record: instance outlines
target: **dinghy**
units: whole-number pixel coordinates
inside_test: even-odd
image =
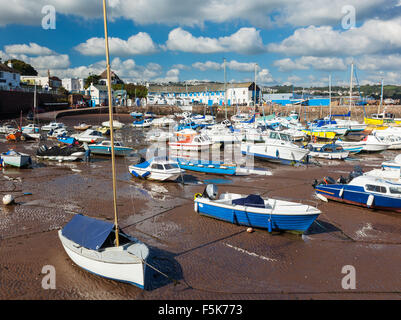
[[[57,122],[53,121],[46,125],[41,127],[42,130],[45,131],[49,131],[58,129],[63,128],[65,129],[65,125],[62,123]]]
[[[78,126],[74,126],[74,129],[78,131],[84,131],[92,127],[91,126],[91,125],[83,123],[79,124]]]
[[[10,150],[6,152],[1,154],[0,157],[2,161],[3,166],[6,165],[12,166],[20,168],[25,167],[31,164],[32,163],[31,158],[28,154],[20,153],[12,149],[10,149]]]
[[[91,153],[95,154],[104,155],[111,155],[111,141],[107,140],[106,140],[96,144],[89,144],[88,146],[91,151]],[[132,148],[126,147],[120,142],[115,142],[114,145],[115,155],[118,156],[125,156],[130,154],[133,150]]]
[[[195,194],[194,209],[197,213],[235,224],[266,229],[270,232],[274,230],[283,231],[292,231],[305,232],[322,212],[318,209],[308,205],[286,201],[273,199],[264,199],[257,195],[245,195],[230,193],[221,194],[218,199],[217,187],[214,185],[208,185],[203,194]]]
[[[342,146],[334,144],[324,144],[310,143],[312,144],[308,144],[306,148],[310,150],[309,156],[317,158],[321,158],[333,160],[342,160],[348,157],[349,156],[349,152],[344,150]]]
[[[114,120],[113,123],[113,128],[116,129],[121,129],[124,125],[124,124],[116,120]],[[105,127],[110,128],[110,121],[105,121],[107,122],[102,122],[102,126]]]
[[[87,129],[87,130],[79,134],[74,134],[70,136],[74,138],[78,141],[81,142],[94,143],[98,143],[106,139],[100,131],[95,130],[91,129]]]

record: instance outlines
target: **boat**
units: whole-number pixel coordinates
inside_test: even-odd
[[[141,120],[137,120],[132,123],[132,126],[136,128],[149,128],[152,124],[152,120],[150,119],[143,119]]]
[[[61,136],[57,136],[57,141],[58,141],[63,144],[71,145],[75,145],[80,143],[73,137],[72,137],[65,135],[59,135]]]
[[[0,126],[0,134],[8,134],[14,131],[15,129],[16,131],[16,128],[9,124],[4,124],[6,125]]]
[[[194,211],[200,214],[235,224],[252,227],[266,229],[270,232],[274,230],[281,231],[295,231],[305,233],[320,214],[322,212],[314,207],[308,205],[281,200],[271,199],[264,199],[260,196],[255,194],[245,195],[230,193],[222,193],[218,199],[218,191],[216,185],[208,185],[202,194],[195,194],[194,207]]]
[[[113,120],[113,128],[116,129],[120,129],[125,125],[117,120]],[[102,126],[105,127],[110,128],[110,122],[108,121],[104,122],[102,122]]]
[[[236,164],[230,163],[225,163],[221,161],[198,160],[190,159],[178,158],[173,159],[178,163],[179,167],[187,171],[191,171],[209,174],[222,175],[234,175],[238,176],[253,175],[263,175],[265,176],[272,175],[271,171],[261,169],[242,167]]]
[[[161,158],[155,157],[149,160],[143,161],[138,164],[129,166],[129,172],[134,176],[138,178],[150,180],[163,181],[174,181],[183,174],[184,170],[181,169],[176,161],[168,160],[165,158]]]
[[[87,130],[79,134],[74,134],[70,136],[74,138],[78,141],[81,142],[94,143],[98,143],[106,139],[100,131],[95,130],[91,129],[87,129]]]
[[[7,165],[16,167],[20,168],[28,166],[32,163],[31,157],[27,154],[18,152],[12,149],[8,151],[3,153],[1,153],[0,157],[2,161],[3,166]]]
[[[274,131],[270,131],[268,138],[265,138],[265,142],[256,144],[244,143],[241,144],[241,154],[248,156],[253,156],[260,159],[269,161],[282,163],[289,164],[301,162],[308,162],[308,158],[309,150],[298,146],[299,145],[294,144],[289,136],[280,132]]]
[[[143,117],[143,113],[137,112],[131,112],[130,114],[134,119],[138,119]]]
[[[397,155],[394,160],[386,161],[382,162],[381,167],[382,168],[385,170],[401,170],[401,155]]]
[[[47,137],[49,138],[56,139],[61,136],[66,136],[68,135],[68,131],[67,131],[63,128],[59,128],[57,129],[53,129],[48,132]]]
[[[315,191],[319,198],[325,201],[330,200],[365,207],[372,209],[387,210],[397,212],[401,212],[401,184],[394,183],[374,176],[365,175],[361,172],[352,172],[348,178],[341,178],[337,181],[329,177],[325,177],[321,182],[315,181],[313,184]]]
[[[114,223],[107,222],[102,220],[84,216],[80,214],[74,215],[70,221],[62,229],[58,231],[59,238],[66,252],[73,262],[83,269],[100,276],[110,279],[128,283],[135,285],[142,289],[146,288],[146,281],[145,272],[148,265],[147,260],[149,256],[149,248],[143,243],[137,239],[130,236],[121,231],[118,224],[116,174],[114,151],[113,110],[111,88],[109,85],[108,92],[109,110],[111,147],[112,161],[113,193]],[[103,0],[103,7],[105,27],[105,31],[107,75],[108,83],[111,83],[110,60],[109,55],[107,29],[106,4],[106,0]]]
[[[329,139],[331,140],[335,138],[337,134],[336,132],[324,129],[306,129],[301,131],[305,132],[304,133],[313,138],[318,138]]]
[[[203,133],[199,134],[195,131],[190,129],[186,129],[176,133],[176,141],[169,141],[168,144],[171,150],[176,150],[197,151],[206,150],[210,148],[213,143],[208,135],[204,134]]]
[[[42,130],[45,131],[49,131],[58,129],[63,128],[65,129],[65,125],[62,123],[58,123],[60,122],[53,121],[48,124],[41,127]]]
[[[176,123],[173,119],[166,117],[160,117],[162,118],[153,119],[153,121],[151,123],[152,126],[159,127],[166,127],[172,125],[172,126],[176,125]]]
[[[159,129],[157,130],[153,130],[149,131],[146,135],[146,141],[153,142],[165,142],[173,138],[174,136],[175,135],[171,132],[167,131],[163,131]]]
[[[380,152],[386,150],[387,150],[390,145],[386,143],[385,143],[379,139],[374,135],[367,135],[365,138],[360,141],[343,141],[339,138],[335,143],[341,145],[344,149],[358,147],[362,147],[362,152]]]
[[[15,129],[13,129],[15,130],[6,135],[6,140],[8,141],[17,142],[23,140],[25,140],[25,136],[23,134],[21,130]]]
[[[315,120],[314,122],[310,123],[309,124],[308,129],[313,132],[317,131],[318,132],[325,132],[323,131],[331,132],[335,132],[337,136],[338,135],[346,135],[348,132],[348,128],[340,126],[336,121],[331,119],[331,117],[328,118]]]
[[[118,230],[118,234],[120,245],[115,247],[116,233],[115,224],[97,219],[77,214],[58,232],[59,238],[67,254],[77,265],[90,272],[108,279],[116,280],[128,283],[144,289],[145,285],[145,261],[149,254],[149,250],[147,246],[136,239]]]
[[[91,152],[91,153],[95,154],[104,155],[111,155],[111,141],[107,140],[105,140],[95,144],[89,144],[88,146]],[[120,142],[115,142],[114,145],[115,155],[118,156],[125,156],[130,154],[133,150],[132,148],[126,147]]]
[[[36,153],[36,158],[57,161],[75,161],[84,158],[85,154],[85,148],[78,146],[66,146],[62,147],[56,146],[48,147],[45,145],[41,145],[38,149]]]
[[[309,156],[316,158],[321,158],[333,160],[341,160],[345,159],[349,156],[349,152],[344,150],[342,146],[341,145],[337,145],[333,143],[327,144],[323,144],[311,143],[306,146],[306,148],[310,150]]]
[[[383,136],[381,135],[377,135],[376,133],[376,137],[381,141],[384,143],[389,145],[388,149],[391,150],[400,150],[401,148],[401,138],[400,136],[388,135]]]
[[[79,124],[78,126],[74,126],[74,129],[78,131],[84,131],[92,127],[91,126],[91,125],[83,123]]]

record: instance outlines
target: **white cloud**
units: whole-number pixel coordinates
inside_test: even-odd
[[[165,77],[154,79],[151,81],[158,82],[166,83],[169,82],[178,82],[179,80],[180,70],[178,69],[171,69],[166,73]]]
[[[202,26],[207,22],[219,23],[236,22],[242,22],[263,28],[270,28],[275,25],[283,25],[304,26],[312,24],[319,25],[339,25],[344,15],[341,10],[344,5],[350,5],[355,6],[358,20],[362,21],[376,17],[388,19],[397,15],[397,8],[398,0],[311,0],[307,1],[301,0],[201,0],[184,1],[180,0],[149,0],[145,1],[119,0],[108,0],[109,20],[115,20],[121,18],[131,20],[135,23],[143,25],[156,23],[165,25],[196,26]],[[53,5],[56,9],[58,15],[70,15],[86,19],[102,18],[102,8],[100,0],[34,0],[14,0],[11,5],[9,0],[0,0],[0,25],[15,24],[40,25],[44,15],[40,12],[44,5]]]
[[[235,33],[229,36],[216,38],[204,37],[194,37],[191,33],[180,28],[176,28],[169,33],[168,39],[164,47],[166,49],[174,51],[178,51],[196,53],[202,53],[235,52],[245,54],[254,54],[264,52],[265,50],[259,31],[254,28],[241,28]]]
[[[396,70],[401,71],[401,54],[391,54],[387,55],[364,55],[360,57],[356,60],[356,64],[359,69],[364,70]]]
[[[273,78],[273,77],[268,69],[261,69],[257,74],[257,80],[256,78],[257,83],[267,84],[271,83],[275,81]]]
[[[132,36],[126,40],[121,39],[113,37],[109,37],[109,46],[110,54],[119,56],[140,55],[152,54],[158,51],[157,45],[153,41],[148,33],[141,32],[137,34]],[[94,56],[99,56],[105,54],[105,38],[99,38],[95,37],[89,39],[84,43],[79,44],[74,48],[83,55]]]
[[[192,67],[199,70],[203,71],[212,70],[221,70],[223,65],[220,63],[215,62],[211,61],[208,61],[204,62],[197,62],[192,64]]]
[[[330,57],[322,57],[304,56],[293,61],[292,59],[288,58],[277,60],[272,64],[277,67],[278,67],[279,71],[284,72],[300,70],[307,70],[311,68],[315,70],[324,71],[346,70],[347,66],[342,58]]]
[[[16,54],[37,55],[53,55],[54,51],[46,47],[41,46],[35,43],[29,43],[29,45],[25,44],[18,44],[8,45],[4,46],[5,52],[9,54]]]
[[[280,43],[272,43],[268,45],[268,50],[271,52],[281,53],[289,55],[304,56],[340,56],[349,55],[354,56],[364,54],[372,54],[382,52],[389,52],[401,49],[401,18],[384,21],[375,19],[366,21],[362,26],[344,31],[335,30],[330,26],[317,27],[312,25],[308,27],[295,30],[293,34],[285,39]]]

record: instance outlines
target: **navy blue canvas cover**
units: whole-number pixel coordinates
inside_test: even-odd
[[[245,198],[236,199],[232,201],[232,204],[246,206],[262,208],[264,207],[264,200],[258,195],[251,194]]]
[[[108,222],[85,216],[79,214],[74,216],[71,220],[62,230],[63,236],[72,241],[84,247],[92,250],[96,250],[100,249],[103,244],[111,232],[112,232],[115,224]]]

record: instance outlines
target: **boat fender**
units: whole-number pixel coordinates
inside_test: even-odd
[[[370,207],[371,207],[374,201],[374,195],[370,194],[367,201],[367,206]]]
[[[270,218],[268,220],[268,232],[271,233],[272,231],[272,222]]]
[[[341,197],[343,197],[344,189],[342,188],[339,192],[339,197],[343,198]]]
[[[317,198],[325,202],[328,202],[328,199],[322,195],[318,193],[316,193]]]
[[[195,200],[199,197],[202,197],[204,195],[201,193],[196,193],[194,196],[194,200]]]

